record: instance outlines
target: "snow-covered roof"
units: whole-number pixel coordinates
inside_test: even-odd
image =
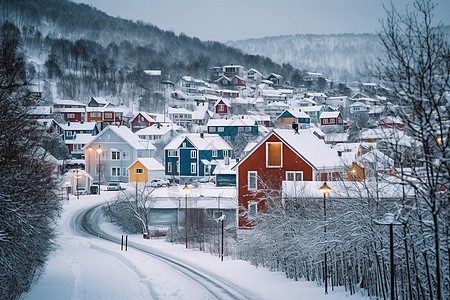
[[[164,170],[164,166],[160,163],[154,158],[139,158],[131,164],[128,168],[128,169],[134,165],[135,163],[139,161],[147,170],[155,171],[156,170]]]
[[[139,115],[143,116],[148,122],[155,122],[155,121],[148,113],[141,111],[137,113],[132,117],[132,121],[133,120]]]
[[[216,106],[221,102],[223,102],[226,106],[230,107],[231,106],[230,102],[226,99],[221,98],[219,99],[215,102],[214,106]]]
[[[356,160],[359,162],[367,162],[372,164],[376,164],[376,169],[379,170],[385,169],[389,169],[394,167],[394,163],[393,159],[376,149],[372,149],[374,150],[368,152],[361,156]]]
[[[196,110],[195,109],[192,113],[192,119],[195,120],[204,120],[205,118],[205,116],[208,110],[208,106],[198,106],[197,105]]]
[[[52,113],[52,107],[50,106],[37,106],[29,110],[29,114],[32,115],[48,115]]]
[[[122,113],[127,109],[123,107],[105,106],[101,106],[99,107],[86,107],[86,112],[113,112],[118,113],[122,112]]]
[[[186,109],[182,108],[175,108],[169,107],[168,109],[168,113],[169,115],[178,114],[185,114],[192,115],[192,112]]]
[[[73,107],[69,108],[63,107],[57,107],[52,110],[56,113],[84,113],[86,112],[86,108],[84,107]]]
[[[290,113],[293,117],[298,118],[306,118],[310,119],[310,116],[305,113],[301,111],[291,110],[293,109],[290,109],[286,110],[277,117],[277,119],[281,117],[281,115],[283,115],[286,111]]]
[[[303,107],[300,108],[301,111],[306,112],[317,112],[323,109],[323,106],[321,105],[317,106]]]
[[[88,143],[92,140],[93,136],[90,134],[76,134],[75,139],[71,140],[64,140],[65,144],[82,144],[84,145]]]
[[[187,134],[179,135],[168,144],[164,149],[178,149],[185,139],[188,139],[194,147],[200,150],[231,150],[232,148],[226,143],[224,139],[217,134],[208,134],[204,133],[203,137],[199,134]]]
[[[69,122],[67,123],[58,123],[61,128],[61,129],[66,130],[95,130],[93,129],[97,126],[96,122]]]
[[[152,144],[146,140],[141,139],[126,126],[116,126],[110,125],[104,129],[88,143],[85,147],[92,143],[107,132],[111,130],[124,141],[132,147],[137,150],[154,150],[157,148]]]
[[[233,167],[236,163],[236,159],[229,159],[229,163],[227,165],[225,160],[216,160],[216,166],[213,172],[213,175],[223,174],[227,174],[232,175],[236,174],[236,172],[233,168]]]
[[[327,118],[335,118],[339,117],[340,113],[339,111],[324,111],[326,112],[322,112],[320,116],[320,119]]]
[[[275,101],[273,102],[272,102],[266,105],[266,107],[274,107],[272,106],[279,107],[288,108],[289,106],[288,104],[281,102]]]
[[[391,181],[381,182],[375,182],[339,181],[331,181],[326,183],[332,190],[327,194],[327,198],[333,199],[333,198],[337,199],[341,198],[345,199],[352,198],[401,198],[403,194],[403,187],[400,182]],[[318,181],[303,181],[299,182],[289,181],[282,181],[282,189],[283,197],[316,198],[323,198],[323,194],[319,189],[324,182]],[[410,187],[404,185],[404,190],[407,196],[414,196],[414,190]]]
[[[158,124],[154,124],[148,127],[142,129],[134,133],[138,136],[145,135],[160,135],[162,136],[168,133],[169,131],[174,130],[177,125],[173,124],[172,124],[163,123],[158,126]]]
[[[73,100],[55,100],[54,103],[54,105],[65,105],[76,106],[80,106],[84,107],[87,105],[80,102]]]
[[[398,117],[388,116],[383,118],[379,121],[382,122],[389,124],[403,124],[403,121]]]
[[[103,104],[105,105],[110,104],[108,103],[110,102],[105,99],[101,97],[92,97],[91,100],[95,100],[98,104]]]
[[[350,107],[369,107],[371,106],[364,104],[366,103],[360,102],[356,102],[352,104],[351,103]]]
[[[223,127],[230,126],[253,126],[255,125],[255,121],[254,119],[244,118],[245,119],[239,118],[241,119],[210,119],[207,124],[207,126],[225,126]]]

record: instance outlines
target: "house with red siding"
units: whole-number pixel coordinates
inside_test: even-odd
[[[148,113],[144,112],[139,112],[131,119],[130,123],[130,127],[133,132],[136,132],[140,130],[148,127],[156,123],[156,122]]]
[[[320,120],[320,129],[324,132],[339,131],[343,130],[343,119],[341,113],[338,111],[326,111],[321,113],[319,120]]]
[[[214,112],[219,115],[226,115],[230,114],[230,111],[231,105],[229,101],[225,99],[218,99],[214,105]]]
[[[319,139],[308,129],[299,130],[287,129],[273,129],[234,167],[237,173],[238,200],[241,211],[239,219],[239,228],[252,227],[248,214],[242,214],[246,211],[251,214],[265,209],[267,194],[281,194],[282,181],[333,181],[342,179],[344,172],[344,168],[337,153],[328,147],[323,141]]]
[[[387,116],[389,117],[382,118],[379,122],[379,126],[385,128],[394,128],[400,130],[405,130],[405,125],[401,119],[397,117]]]
[[[86,105],[77,101],[71,100],[56,100],[53,105],[53,113],[56,115],[61,115],[60,119],[66,122],[80,122],[85,121],[86,117]]]

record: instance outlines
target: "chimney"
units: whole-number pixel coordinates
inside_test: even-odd
[[[68,121],[68,126],[70,126],[70,121]]]
[[[204,132],[201,132],[200,134],[200,138],[204,139]]]
[[[342,157],[342,151],[340,150],[338,150],[337,153],[339,157]]]
[[[294,129],[295,134],[298,134],[298,123],[293,122],[292,124],[292,128]]]

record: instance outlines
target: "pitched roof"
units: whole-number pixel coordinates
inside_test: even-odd
[[[325,111],[327,112],[322,112],[320,116],[320,119],[327,118],[337,118],[340,114],[340,112],[338,111]]]
[[[255,119],[245,118],[244,119],[240,118],[241,119],[210,119],[207,124],[207,126],[254,126],[255,124]]]
[[[147,170],[153,170],[151,171],[160,170],[164,170],[164,166],[159,163],[155,158],[139,158],[131,164],[128,168],[128,169],[132,167],[135,163],[139,161]]]
[[[174,124],[163,123],[158,126],[158,124],[154,124],[148,127],[142,129],[134,133],[138,136],[143,135],[164,135],[170,131],[173,130],[177,130],[175,129],[179,126]]]
[[[271,136],[274,135],[278,137],[285,144],[289,147],[298,155],[314,168],[318,170],[326,168],[342,168],[342,163],[337,154],[337,152],[331,149],[321,140],[314,135],[310,129],[299,129],[297,134],[293,129],[273,129],[266,137],[245,156],[236,166],[238,166],[244,161]]]
[[[137,113],[132,117],[132,121],[133,120],[139,115],[143,116],[148,122],[155,122],[155,121],[148,113],[141,111]]]
[[[153,144],[146,140],[141,139],[126,126],[116,126],[110,125],[107,127],[90,141],[86,146],[91,144],[106,132],[110,130],[112,131],[125,142],[135,149],[138,150],[154,150],[157,148]]]
[[[93,129],[97,126],[96,122],[69,122],[67,123],[58,123],[62,130],[95,130]]]
[[[217,134],[203,134],[203,138],[198,134],[186,134],[178,136],[169,143],[163,150],[170,149],[178,149],[184,140],[187,139],[191,142],[192,145],[199,150],[232,150],[232,148],[226,143],[224,139]]]

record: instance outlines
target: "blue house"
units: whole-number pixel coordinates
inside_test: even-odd
[[[233,141],[238,133],[248,134],[256,137],[258,134],[258,127],[255,120],[246,118],[248,119],[210,119],[207,124],[208,133],[213,134],[217,134],[221,136],[225,141]]]
[[[89,134],[93,136],[96,136],[99,132],[96,122],[69,122],[67,123],[59,123],[59,125],[63,133],[63,139],[66,140],[74,140],[77,134]]]
[[[284,111],[284,112],[280,114],[277,118],[277,127],[282,128],[291,128],[293,123],[294,124],[298,124],[298,128],[301,129],[306,129],[310,127],[311,120],[310,116],[305,113],[301,111],[287,110]]]
[[[229,161],[231,155],[232,149],[218,134],[202,134],[187,134],[178,136],[173,140],[164,148],[165,154],[165,174],[173,179],[177,179],[182,183],[188,183],[197,178],[213,176],[213,172],[219,161]]]

